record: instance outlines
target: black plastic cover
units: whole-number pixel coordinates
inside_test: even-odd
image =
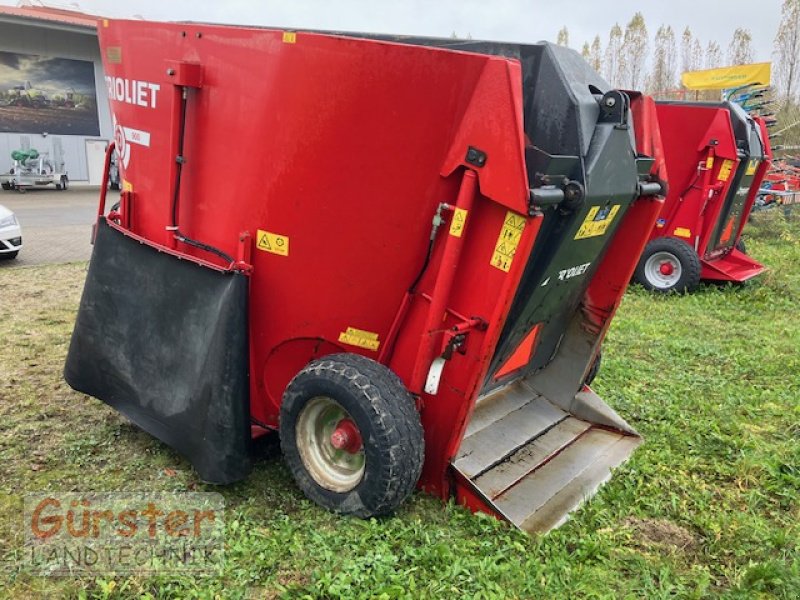
[[[217,271],[163,252],[120,233],[100,218],[94,248],[63,375],[69,385],[76,390],[100,399],[188,458],[203,481],[222,484],[245,478],[251,469],[250,451],[247,315],[248,279],[242,273]]]

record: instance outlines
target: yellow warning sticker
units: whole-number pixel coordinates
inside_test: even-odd
[[[591,208],[574,238],[575,240],[601,236],[605,234],[619,210],[620,204],[602,207],[596,206]]]
[[[122,180],[122,191],[127,192],[131,192],[133,191],[133,187],[132,183],[126,180]]]
[[[461,237],[464,229],[468,211],[461,208],[455,208],[452,219],[449,231],[449,234],[455,237]]]
[[[726,182],[730,178],[730,174],[735,161],[729,159],[725,159],[722,163],[720,170],[717,177],[718,181]]]
[[[348,327],[344,332],[340,333],[338,341],[342,343],[358,347],[375,351],[379,349],[380,343],[377,333],[367,331],[351,327]]]
[[[296,43],[296,32],[291,32],[285,31],[287,32],[283,32],[282,39],[283,43],[292,43],[292,44]]]
[[[691,231],[687,228],[681,227],[677,227],[673,232],[674,235],[678,237],[689,238],[691,237]]]
[[[490,262],[491,265],[505,272],[509,272],[513,259],[526,223],[526,219],[522,216],[512,211],[507,211],[505,219],[496,243]]]
[[[289,256],[289,238],[286,236],[258,229],[256,239],[256,248],[263,251],[283,256]]]
[[[758,160],[756,159],[751,159],[749,163],[746,172],[746,176],[750,176],[754,174],[758,165]]]
[[[709,170],[713,167],[714,163],[714,157],[712,156],[708,156],[706,160],[705,167],[708,171]]]

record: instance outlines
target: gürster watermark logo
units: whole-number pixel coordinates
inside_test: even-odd
[[[63,493],[27,495],[24,504],[25,562],[37,573],[45,575],[63,575],[112,573],[116,574],[166,572],[206,572],[218,570],[224,562],[224,498],[216,493],[131,493]]]

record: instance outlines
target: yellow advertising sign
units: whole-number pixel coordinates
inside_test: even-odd
[[[693,90],[727,89],[752,84],[769,85],[771,81],[771,62],[738,65],[699,71],[691,71],[682,73],[681,80],[683,87]]]

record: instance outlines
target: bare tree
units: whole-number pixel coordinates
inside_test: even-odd
[[[681,37],[681,71],[684,72],[696,70],[696,66],[693,62],[692,50],[694,39],[693,35],[688,25],[684,30]]]
[[[676,56],[676,42],[674,32],[671,26],[662,26],[658,28],[655,38],[654,49],[653,70],[649,78],[648,87],[651,92],[665,92],[674,88],[675,84]]]
[[[557,44],[562,46],[569,47],[569,34],[568,30],[566,26],[559,30],[557,37]]]
[[[704,68],[704,55],[702,45],[699,39],[695,38],[692,43],[691,56],[691,63],[694,67],[694,70],[700,70]]]
[[[615,23],[610,30],[609,39],[605,54],[605,66],[604,75],[608,82],[614,86],[619,86],[621,82],[620,61],[621,63],[622,30],[619,24]]]
[[[742,28],[737,28],[734,33],[728,49],[728,56],[729,64],[734,65],[739,65],[751,63],[753,61],[752,36],[749,30]]]
[[[722,66],[723,60],[721,46],[714,40],[708,42],[705,55],[705,62],[704,69],[710,69],[717,68]]]
[[[623,76],[623,84],[630,89],[639,89],[643,84],[648,52],[648,34],[643,15],[638,11],[626,26],[622,44],[620,66]]]
[[[599,35],[596,35],[591,45],[589,59],[590,64],[594,70],[600,73],[603,67],[602,52],[601,40]]]
[[[774,65],[777,87],[782,97],[790,101],[797,95],[800,87],[800,0],[784,0],[780,24],[774,42]]]

